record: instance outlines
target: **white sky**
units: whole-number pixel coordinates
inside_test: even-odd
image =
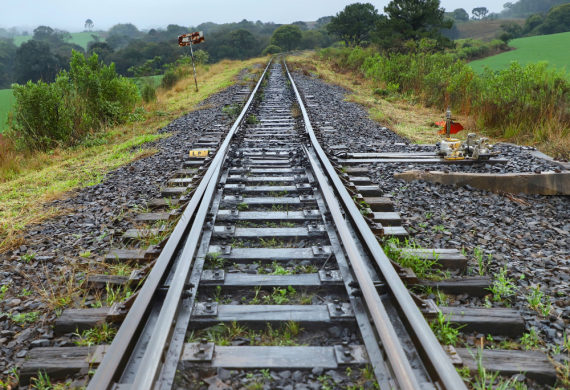
[[[218,23],[237,22],[243,19],[269,21],[282,24],[297,21],[313,21],[322,16],[334,15],[346,6],[357,1],[339,0],[205,0],[200,1],[164,0],[159,1],[143,0],[103,0],[89,1],[67,0],[18,0],[14,1],[3,1],[2,9],[0,13],[0,27],[6,28],[16,26],[31,30],[40,25],[47,25],[54,28],[66,29],[71,32],[83,31],[85,20],[89,18],[93,20],[96,29],[105,30],[117,23],[133,23],[140,29],[165,27],[169,24],[177,24],[185,26],[196,25],[209,21]],[[474,7],[486,7],[492,12],[500,12],[504,1],[476,0],[441,0],[441,5],[449,11],[463,7],[469,14]],[[372,0],[371,2],[381,13],[390,0]]]

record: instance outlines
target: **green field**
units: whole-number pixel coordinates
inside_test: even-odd
[[[515,47],[517,49],[508,52],[468,63],[475,71],[482,72],[485,65],[487,65],[493,70],[501,70],[507,68],[512,62],[518,60],[521,66],[531,62],[548,61],[550,66],[559,69],[566,68],[570,63],[570,52],[569,48],[570,36],[570,32],[557,34],[516,39],[510,42],[509,46]]]
[[[6,125],[5,125],[7,118],[7,114],[11,109],[13,99],[12,90],[10,89],[4,89],[0,91],[0,133],[4,131]]]
[[[83,32],[81,33],[71,33],[72,39],[68,42],[77,44],[81,46],[85,49],[87,49],[87,43],[93,40],[92,35],[100,35],[96,32]],[[18,36],[14,38],[14,43],[19,47],[22,43],[32,39],[32,36]],[[102,37],[101,40],[105,40]]]

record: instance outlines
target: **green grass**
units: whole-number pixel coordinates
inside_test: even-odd
[[[512,61],[518,61],[523,66],[530,62],[548,61],[550,66],[559,69],[567,67],[570,63],[570,50],[568,50],[568,43],[570,40],[570,32],[557,34],[516,39],[511,41],[509,45],[517,49],[479,60],[468,63],[472,68],[481,73],[486,64],[493,70],[500,70],[505,69],[510,65]]]
[[[88,42],[93,41],[92,35],[100,35],[96,32],[82,32],[80,33],[71,33],[72,39],[68,42],[72,43],[77,44],[81,46],[86,50]],[[14,38],[14,43],[18,46],[27,41],[33,38],[31,36],[18,36]],[[103,42],[104,40],[102,37],[101,39]]]
[[[12,89],[4,89],[0,91],[0,134],[4,131],[6,124],[7,118],[7,114],[11,109],[13,100]]]

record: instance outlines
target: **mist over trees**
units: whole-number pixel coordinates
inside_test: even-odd
[[[445,12],[438,0],[392,0],[383,10],[383,14],[370,3],[353,3],[333,15],[322,16],[313,23],[298,20],[286,25],[270,22],[242,20],[238,22],[219,24],[212,22],[204,22],[196,26],[170,25],[143,31],[131,23],[120,23],[113,26],[106,32],[100,31],[94,34],[86,49],[72,42],[69,32],[46,26],[40,26],[33,30],[32,39],[18,48],[11,38],[22,34],[17,28],[0,29],[0,88],[8,88],[12,82],[45,81],[53,80],[57,71],[68,69],[73,49],[88,57],[96,53],[100,61],[107,65],[114,63],[117,73],[124,76],[133,76],[129,69],[143,65],[146,61],[159,57],[153,64],[157,71],[164,72],[165,65],[173,63],[183,55],[189,54],[189,48],[180,48],[177,43],[177,36],[190,32],[204,31],[205,41],[193,49],[205,50],[211,63],[225,59],[238,60],[290,50],[324,48],[342,40],[347,45],[376,45],[383,50],[402,51],[406,42],[427,38],[435,42],[435,50],[442,50],[451,45],[451,39],[459,38],[457,23],[472,23],[471,19],[489,19],[491,15],[485,7],[475,7],[470,13],[462,7]],[[502,38],[506,42],[517,37],[570,31],[570,4],[561,4],[570,0],[522,0],[505,3],[501,17],[526,17],[526,23],[522,28],[519,24],[504,22]],[[86,30],[93,30],[95,23],[88,18],[82,25]]]

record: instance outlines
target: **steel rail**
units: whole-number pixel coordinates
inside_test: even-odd
[[[456,390],[467,389],[465,384],[457,372],[431,329],[396,272],[352,199],[317,140],[301,96],[284,60],[283,62],[302,112],[306,130],[311,140],[312,145],[345,209],[356,226],[373,258],[376,262],[392,294],[403,313],[411,331],[421,347],[421,352],[428,358],[427,362],[423,359],[433,380],[440,382],[444,390]],[[370,287],[365,285],[359,281],[363,292]],[[345,225],[344,221],[337,225],[337,229]],[[399,375],[405,375],[404,371]],[[400,381],[399,377],[395,378]]]
[[[223,143],[220,147],[212,164],[214,172],[209,180],[207,189],[204,195],[204,200],[200,206],[181,257],[180,264],[172,280],[145,353],[131,387],[138,390],[152,390],[155,386],[155,382],[160,372],[163,353],[167,347],[169,332],[164,331],[173,327],[175,318],[180,306],[182,296],[200,240],[200,235],[210,206],[210,202],[214,194],[224,158],[234,134],[241,124],[270,65],[271,60],[258,81],[240,115],[232,127]]]
[[[219,174],[222,160],[237,129],[241,124],[254,98],[255,94],[264,78],[273,60],[273,57],[269,62],[245,105],[216,154],[169,239],[164,247],[138,296],[122,324],[109,349],[90,382],[87,390],[111,390],[121,374],[127,363],[129,352],[133,349],[136,342],[135,336],[144,324],[144,320],[150,308],[149,306],[166,275],[183,237],[198,207],[206,209],[209,205],[208,198],[203,199],[212,178]],[[135,378],[135,383],[140,382],[139,378],[143,377],[148,380],[135,389],[151,389],[154,385],[154,379],[148,378],[152,373],[152,378],[156,377],[161,357],[166,345],[166,339],[156,334],[162,332],[167,335],[166,329],[171,329],[173,320],[179,304],[185,281],[180,285],[180,276],[188,273],[175,272],[174,276],[159,317],[157,325],[166,322],[162,319],[165,308],[168,313],[170,320],[166,328],[155,327],[143,359]],[[184,247],[183,255],[188,254],[187,245],[196,241],[190,234]],[[177,299],[172,300],[172,290],[175,285],[179,294]],[[183,256],[177,269],[185,263]],[[145,372],[153,368],[153,373]],[[201,230],[203,222],[199,224]],[[192,225],[197,225],[197,221]]]
[[[414,374],[411,366],[382,302],[371,277],[358,250],[356,243],[353,238],[343,217],[340,207],[326,178],[305,146],[304,148],[310,162],[332,217],[349,259],[363,295],[365,303],[368,307],[383,347],[385,351],[397,382],[400,390],[418,390],[420,386]]]

